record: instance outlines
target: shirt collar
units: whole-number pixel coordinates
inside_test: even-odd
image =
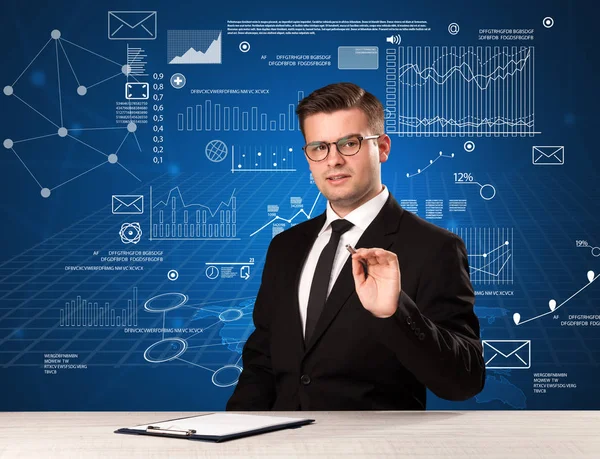
[[[383,185],[383,189],[379,194],[346,215],[344,219],[351,222],[362,231],[365,231],[383,207],[389,196],[389,191],[385,185]],[[326,212],[326,220],[319,234],[319,236],[330,228],[331,222],[340,218],[332,208],[330,203],[328,200]]]

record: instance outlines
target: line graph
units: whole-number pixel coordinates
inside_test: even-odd
[[[461,47],[409,46],[387,50],[386,97],[386,126],[391,133],[405,135],[444,136],[450,135],[525,136],[536,134],[534,124],[534,47]]]
[[[557,301],[554,299],[549,300],[549,311],[525,320],[521,321],[521,316],[518,312],[513,314],[513,320],[517,326],[524,324],[543,317],[547,315],[554,314],[557,310],[570,301],[578,295],[584,290],[591,285],[594,281],[600,277],[600,274],[597,275],[591,270],[587,272],[587,277],[588,283],[578,290],[568,298],[564,301],[557,305]]]
[[[494,284],[513,284],[513,228],[450,228],[449,230],[463,239],[467,250],[471,279],[471,283]]]
[[[313,212],[319,200],[321,193],[319,193],[315,199],[309,212],[307,214],[303,208],[296,212],[291,218],[287,219],[282,217],[278,215],[273,216],[273,218],[258,229],[249,235],[250,237],[254,236],[265,229],[279,221],[291,224],[295,219],[301,215],[305,216],[307,220],[312,218]],[[275,228],[273,228],[273,236],[278,232],[282,231],[275,231]]]
[[[450,155],[444,155],[442,151],[440,151],[438,156],[434,159],[430,161],[428,165],[421,169],[418,169],[417,172],[412,174],[408,173],[406,174],[407,178],[411,178],[418,175],[422,173],[430,167],[441,158],[454,158],[454,152]]]
[[[166,199],[153,204],[152,186],[150,189],[150,206],[151,210],[150,221],[150,240],[240,240],[237,236],[237,202],[234,189],[228,201],[221,201],[214,212],[208,206],[201,204],[186,204],[178,186],[170,190]]]

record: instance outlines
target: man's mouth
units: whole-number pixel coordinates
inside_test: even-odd
[[[349,175],[345,174],[339,174],[335,175],[332,175],[328,177],[327,178],[328,181],[336,182],[344,179],[350,177]]]

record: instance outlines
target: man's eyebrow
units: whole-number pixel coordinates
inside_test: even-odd
[[[347,134],[339,138],[334,142],[336,142],[340,140],[355,136],[359,136],[362,134],[358,133],[349,133],[351,134]],[[308,143],[309,144],[313,144],[328,143],[324,140],[317,140],[313,141]]]

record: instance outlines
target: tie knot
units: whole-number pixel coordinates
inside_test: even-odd
[[[331,225],[333,234],[334,233],[339,233],[340,236],[350,229],[354,226],[354,224],[346,220],[342,219],[338,219],[333,221],[332,221]]]

